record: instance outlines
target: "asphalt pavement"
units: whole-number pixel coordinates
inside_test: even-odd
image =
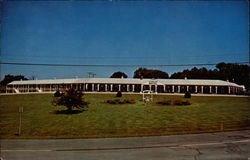
[[[118,138],[108,138],[86,139],[66,139],[32,140],[1,140],[1,153],[0,157],[4,160],[250,160],[250,130],[246,130],[242,131],[197,134],[164,136],[140,137]]]

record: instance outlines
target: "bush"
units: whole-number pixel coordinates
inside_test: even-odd
[[[124,102],[127,104],[135,104],[136,102],[134,99],[130,100],[125,99]]]
[[[189,92],[185,92],[184,98],[191,98],[191,93]]]
[[[106,103],[113,104],[124,104],[122,103],[124,102],[119,99],[115,99],[111,100],[107,100]]]
[[[171,105],[171,100],[166,100],[168,101],[164,100],[162,101],[155,102],[157,103],[155,104],[167,105]]]
[[[135,104],[136,103],[135,100],[131,99],[133,100],[129,100],[125,99],[124,100],[118,99],[114,99],[112,100],[106,100],[106,103],[111,104]]]
[[[64,94],[62,93],[58,90],[54,93],[54,97],[60,97]]]
[[[182,105],[191,105],[191,102],[187,100],[188,101],[182,101]]]
[[[175,105],[182,105],[182,101],[180,100],[173,100],[172,104]]]
[[[116,95],[116,97],[122,97],[122,92],[120,91],[118,91]]]
[[[173,100],[172,104],[175,105],[191,105],[191,102],[187,100],[188,101],[177,100]]]

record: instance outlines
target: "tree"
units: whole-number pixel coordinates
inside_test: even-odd
[[[144,68],[141,68],[137,69],[134,73],[134,78],[150,78],[161,79],[165,79],[169,78],[168,73],[158,70]]]
[[[218,72],[215,68],[215,70],[209,70],[204,67],[198,69],[198,68],[195,67],[190,70],[187,69],[182,71],[183,72],[179,72],[172,74],[170,78],[175,79],[182,79],[186,77],[192,79],[218,79]]]
[[[250,66],[246,65],[239,64],[227,63],[218,63],[216,66],[217,70],[218,68],[219,75],[219,79],[226,80],[231,81],[229,82],[234,82],[241,85],[244,85],[248,91],[250,88]]]
[[[112,78],[123,78],[121,77],[126,78],[129,77],[123,72],[117,71],[119,72],[115,72],[109,77]]]
[[[22,75],[13,75],[7,74],[9,75],[5,75],[4,79],[1,81],[0,82],[0,92],[2,93],[6,92],[6,86],[7,84],[13,82],[11,81],[25,80],[29,80]]]
[[[53,101],[52,102],[53,105],[58,106],[63,106],[67,107],[67,111],[70,112],[72,111],[74,107],[79,109],[81,108],[85,108],[83,107],[88,106],[88,103],[84,101],[82,97],[83,95],[83,93],[79,91],[72,89],[67,90],[63,95],[59,97],[55,97]]]
[[[7,74],[9,75],[5,75],[4,79],[0,82],[0,85],[8,85],[6,84],[13,82],[11,81],[25,80],[29,80],[22,75],[13,75]]]
[[[216,65],[216,69],[212,70],[209,70],[203,67],[198,69],[195,67],[190,70],[183,70],[182,72],[178,72],[171,75],[171,78],[174,79],[182,79],[185,77],[192,79],[214,79],[227,80],[231,82],[233,82],[240,85],[244,85],[248,91],[250,88],[250,66],[246,65],[229,63],[219,63]]]
[[[120,91],[118,91],[116,95],[116,97],[122,97],[122,92]]]

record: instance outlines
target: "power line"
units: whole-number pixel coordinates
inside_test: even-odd
[[[39,55],[34,55],[36,56],[31,58],[50,58],[48,59],[55,58],[61,58],[78,59],[80,58],[85,59],[169,59],[169,56],[131,56],[133,57],[129,56],[130,57],[126,56],[68,56],[64,55],[63,57],[58,57],[58,55],[45,55],[47,56]],[[234,53],[221,54],[217,54],[215,53],[200,55],[185,55],[185,57],[190,57],[194,58],[201,57],[221,57],[236,56],[240,56],[238,55],[243,53],[237,52]],[[28,58],[23,55],[5,55],[2,57],[9,57],[13,59],[14,58]]]
[[[168,64],[170,65],[164,64],[129,64],[120,65],[112,64],[77,64],[56,64],[38,63],[32,63],[14,62],[0,62],[0,64],[7,65],[16,65],[33,66],[60,66],[77,67],[170,67],[187,66],[213,66],[217,64],[218,63],[210,63],[192,64]],[[249,62],[232,62],[235,64],[248,64],[249,66]]]

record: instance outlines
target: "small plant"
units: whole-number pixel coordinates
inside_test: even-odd
[[[167,105],[171,105],[171,100],[162,100],[164,101],[160,101],[156,102],[156,104]]]
[[[122,92],[120,91],[118,91],[116,95],[116,97],[122,97]]]
[[[191,102],[187,100],[188,101],[177,100],[173,100],[172,103],[174,105],[191,105]]]
[[[136,102],[134,99],[130,100],[125,99],[124,102],[127,104],[135,104]]]
[[[113,104],[122,104],[123,102],[119,99],[114,99],[112,100],[107,100],[106,103]]]
[[[191,102],[187,100],[186,101],[182,101],[182,105],[191,105]]]
[[[118,99],[115,99],[111,100],[106,100],[105,102],[109,104],[135,104],[136,103],[135,100],[131,99],[133,100],[123,99],[125,100]]]
[[[173,105],[182,105],[182,101],[180,100],[173,100],[172,104],[173,102]]]
[[[191,98],[191,93],[189,92],[185,92],[184,98]]]
[[[58,90],[54,93],[54,97],[60,97],[64,94],[62,93]]]
[[[107,103],[112,104],[112,100],[106,100],[105,103]]]
[[[124,104],[124,102],[123,101],[119,99],[116,99],[114,100],[115,104]]]

